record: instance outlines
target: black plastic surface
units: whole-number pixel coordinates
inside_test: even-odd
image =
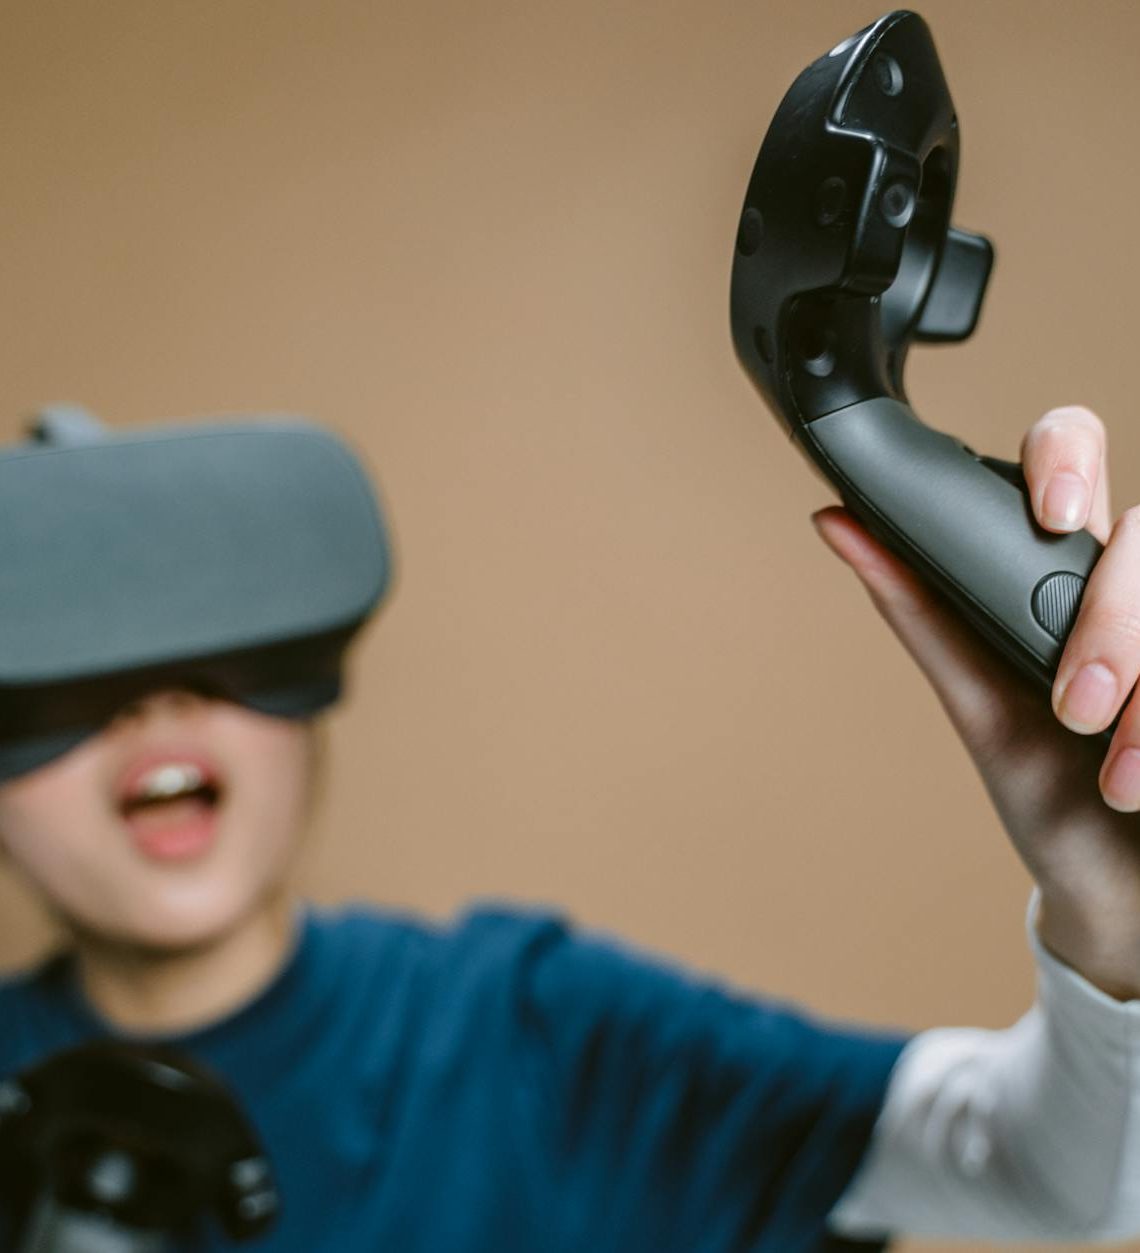
[[[212,1215],[229,1238],[240,1241],[262,1235],[273,1225],[281,1206],[269,1161],[233,1096],[209,1070],[183,1053],[165,1045],[121,1040],[99,1040],[60,1052],[0,1084],[0,1192],[21,1222],[43,1212],[46,1201],[59,1232],[83,1229],[82,1216],[98,1216],[113,1231],[151,1236],[186,1237],[203,1216]]]

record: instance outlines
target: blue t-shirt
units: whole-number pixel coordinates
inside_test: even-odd
[[[480,904],[445,925],[370,907],[306,911],[292,958],[266,990],[234,1014],[202,1029],[166,1039],[212,1069],[236,1093],[273,1163],[284,1206],[274,1230],[252,1243],[233,1245],[211,1227],[192,1245],[195,1250],[249,1249],[275,1253],[694,1253],[796,1253],[859,1247],[829,1234],[824,1220],[860,1163],[904,1036],[823,1024],[787,1006],[757,1001],[638,953],[619,941],[581,932],[542,910]],[[27,975],[0,982],[0,1075],[10,1075],[61,1049],[110,1033],[83,998],[71,959],[60,954]]]

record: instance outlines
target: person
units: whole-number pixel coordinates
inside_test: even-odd
[[[838,505],[813,515],[822,537],[862,580],[879,611],[929,679],[983,779],[1005,829],[1036,881],[1027,928],[1040,975],[1036,1003],[1009,1029],[940,1028],[911,1035],[841,1024],[695,976],[608,936],[579,930],[551,911],[481,902],[443,925],[376,905],[320,910],[302,901],[290,874],[312,804],[321,748],[318,720],[278,718],[184,688],[151,690],[62,757],[0,785],[0,835],[7,858],[67,929],[68,945],[35,968],[0,981],[0,1076],[13,1074],[65,1047],[104,1036],[167,1041],[208,1065],[235,1091],[272,1159],[284,1201],[279,1223],[253,1246],[270,1250],[594,1250],[816,1250],[879,1246],[892,1234],[1089,1241],[1140,1234],[1140,842],[1140,703],[1126,701],[1140,667],[1140,506],[1110,523],[1105,428],[1087,409],[1049,412],[1027,431],[1021,454],[1037,520],[1055,532],[1087,526],[1105,545],[1060,664],[1052,706]],[[202,1228],[189,1248],[230,1248],[217,1230]],[[1093,737],[1124,709],[1110,752]]]

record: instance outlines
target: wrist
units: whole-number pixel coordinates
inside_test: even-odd
[[[1034,926],[1039,939],[1050,953],[1108,995],[1119,1001],[1140,1000],[1140,901],[1114,906],[1103,902],[1095,910],[1065,895],[1042,890],[1039,895]]]

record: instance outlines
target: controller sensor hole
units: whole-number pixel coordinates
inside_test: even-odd
[[[757,250],[763,236],[764,228],[763,219],[759,210],[753,206],[743,212],[739,227],[737,241],[737,249],[743,256],[750,256]]]
[[[800,338],[799,346],[802,368],[814,377],[823,378],[828,377],[834,370],[836,363],[834,348],[834,336],[831,332],[815,328],[807,328]]]
[[[836,175],[822,181],[816,196],[816,223],[821,226],[829,226],[839,219],[845,206],[847,190],[846,182]]]
[[[882,193],[880,205],[884,219],[893,227],[904,228],[911,222],[916,206],[916,195],[913,187],[906,183],[899,181],[888,185]]]
[[[884,95],[891,97],[897,96],[901,93],[904,83],[904,77],[899,63],[890,55],[883,53],[875,58],[872,67],[875,82]]]

